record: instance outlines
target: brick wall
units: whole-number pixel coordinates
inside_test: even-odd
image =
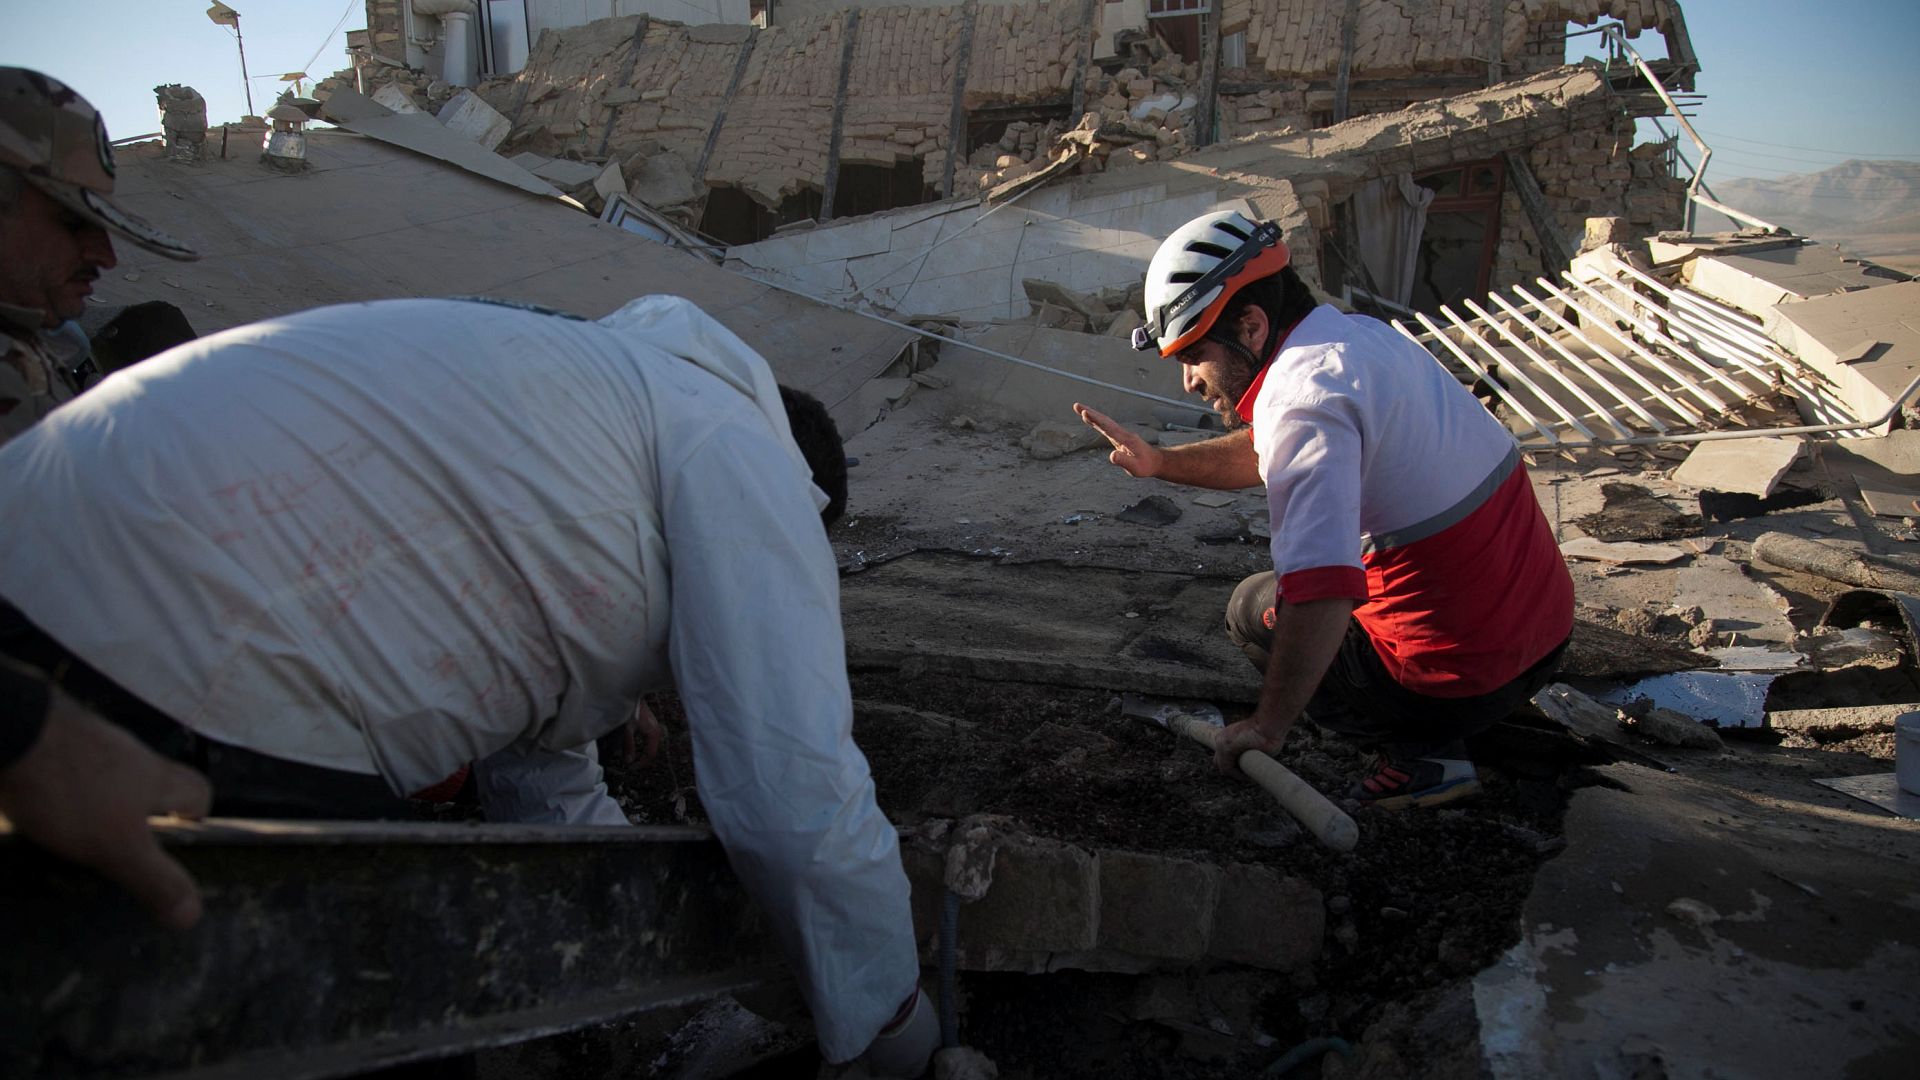
[[[404,26],[401,5],[407,0],[366,0],[366,16],[370,47],[374,53],[400,63],[405,62]]]
[[[1489,45],[1497,40],[1503,59],[1520,63],[1524,72],[1560,63],[1557,43],[1552,63],[1539,64],[1532,49],[1540,32],[1558,41],[1566,22],[1589,25],[1606,17],[1618,18],[1635,35],[1648,28],[1668,29],[1672,5],[1665,0],[1371,0],[1357,5],[1352,71],[1356,77],[1383,78],[1438,74],[1485,74]],[[1337,72],[1341,58],[1346,0],[1224,0],[1221,6],[1222,33],[1246,32],[1248,67],[1269,77],[1331,77]]]
[[[888,7],[862,10],[849,74],[841,153],[842,163],[891,166],[904,159],[919,159],[925,184],[940,185],[951,146],[952,87],[957,67],[961,25],[960,7]]]
[[[834,13],[760,33],[706,173],[708,184],[739,187],[768,208],[807,186],[824,186],[846,20],[844,13]]]
[[[1666,173],[1659,144],[1632,145],[1633,122],[1621,118],[1611,127],[1577,131],[1535,144],[1526,155],[1549,205],[1568,241],[1578,244],[1588,217],[1617,216],[1627,220],[1637,238],[1682,225],[1686,203],[1684,182]],[[1543,272],[1540,244],[1519,198],[1509,190],[1501,209],[1501,233],[1492,282],[1495,287],[1529,281]]]

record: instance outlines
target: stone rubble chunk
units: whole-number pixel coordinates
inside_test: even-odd
[[[487,149],[492,150],[507,138],[511,130],[511,121],[489,105],[470,89],[461,89],[438,111],[437,118],[445,127],[470,137]]]
[[[1050,421],[1041,421],[1020,440],[1020,446],[1035,460],[1050,460],[1106,443],[1104,437],[1086,424],[1075,421]]]

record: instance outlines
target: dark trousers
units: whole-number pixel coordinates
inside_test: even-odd
[[[62,646],[5,601],[0,601],[0,653],[47,673],[68,694],[108,720],[128,730],[161,755],[196,769],[207,777],[214,791],[212,813],[219,816],[354,820],[411,819],[421,817],[407,801],[394,795],[381,777],[346,772],[285,760],[200,736],[147,703]],[[261,716],[260,723],[273,723],[273,717]]]
[[[1306,714],[1318,727],[1364,742],[1381,745],[1393,757],[1467,758],[1463,740],[1505,718],[1552,680],[1567,645],[1565,641],[1514,680],[1490,692],[1469,697],[1441,698],[1416,692],[1398,683],[1387,669],[1359,622],[1350,619],[1342,645],[1305,709]],[[1270,571],[1248,577],[1237,586],[1226,612],[1227,631],[1230,638],[1264,674],[1269,661],[1276,615],[1275,574]]]

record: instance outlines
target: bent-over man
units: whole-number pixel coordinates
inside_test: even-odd
[[[117,373],[0,450],[0,597],[15,610],[0,652],[87,683],[92,706],[211,778],[215,813],[349,812],[370,817],[469,764],[509,757],[552,805],[579,805],[624,824],[586,748],[628,721],[643,693],[673,685],[685,707],[702,803],[739,876],[772,918],[813,1012],[824,1056],[844,1062],[910,1020],[928,1030],[896,833],[877,807],[867,763],[853,742],[834,559],[822,525],[844,505],[845,457],[819,403],[793,396],[795,421],[765,362],[725,328],[680,298],[646,297],[597,322],[475,300],[402,300],[331,307],[227,330]]]
[[[1272,223],[1256,223],[1233,211],[1203,215],[1171,234],[1149,262],[1145,321],[1133,343],[1184,365],[1184,386],[1207,400],[1233,430],[1217,439],[1160,449],[1089,407],[1074,408],[1112,443],[1111,461],[1133,475],[1220,489],[1266,486],[1274,569],[1245,579],[1228,605],[1228,633],[1265,675],[1253,716],[1226,727],[1215,761],[1230,772],[1242,751],[1276,751],[1303,712],[1323,728],[1383,746],[1384,754],[1348,795],[1381,809],[1433,805],[1476,792],[1480,784],[1463,739],[1506,716],[1548,682],[1572,630],[1572,583],[1511,436],[1433,357],[1383,323],[1316,304]]]

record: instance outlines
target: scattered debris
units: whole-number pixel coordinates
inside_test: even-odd
[[[1096,430],[1076,420],[1057,421],[1048,419],[1037,424],[1020,441],[1020,445],[1034,460],[1052,460],[1066,455],[1106,444],[1104,437]]]
[[[1607,542],[1588,537],[1580,537],[1561,543],[1561,553],[1568,558],[1591,560],[1623,565],[1643,564],[1660,565],[1672,563],[1688,557],[1686,552],[1674,547],[1630,542]]]
[[[1700,534],[1702,526],[1700,516],[1675,509],[1641,485],[1610,481],[1602,486],[1603,507],[1601,511],[1575,519],[1572,523],[1595,539],[1608,542],[1654,541],[1672,540]]]
[[[1633,733],[1663,745],[1688,748],[1716,750],[1724,748],[1717,732],[1693,717],[1671,709],[1655,706],[1650,703],[1634,702],[1622,711],[1625,726]]]
[[[1170,499],[1159,495],[1149,495],[1115,515],[1115,519],[1141,525],[1162,526],[1172,524],[1182,516],[1182,509]]]

